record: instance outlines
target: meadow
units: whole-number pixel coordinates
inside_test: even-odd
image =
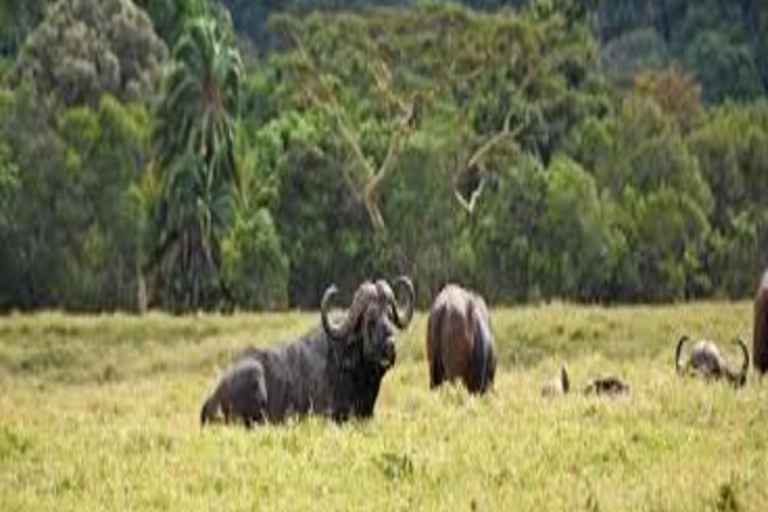
[[[319,322],[318,313],[208,315],[181,317],[153,314],[141,318],[128,315],[76,316],[53,312],[0,318],[0,508],[4,511],[143,510],[342,510],[763,511],[768,510],[768,384],[751,375],[743,390],[676,376],[673,366],[674,345],[682,333],[719,340],[735,365],[741,361],[729,341],[740,334],[751,348],[751,303],[708,302],[665,306],[602,307],[555,304],[498,309],[492,312],[500,360],[494,392],[478,399],[453,386],[429,392],[424,343],[426,317],[422,312],[399,338],[397,364],[385,378],[373,420],[338,425],[317,417],[249,430],[233,427],[199,428],[199,406],[233,356],[247,345],[268,346],[301,334]],[[593,377],[615,373],[631,383],[632,393],[619,399],[588,397],[578,393],[548,401],[538,395],[542,383],[557,375],[560,365],[566,362],[578,391]]]

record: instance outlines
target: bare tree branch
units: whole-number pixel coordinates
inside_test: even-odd
[[[485,183],[482,166],[482,160],[490,151],[507,139],[516,139],[527,125],[527,119],[519,123],[514,129],[510,129],[511,121],[514,114],[515,106],[511,105],[504,118],[501,130],[493,135],[471,154],[467,162],[461,170],[457,179],[457,184],[469,180],[477,185],[468,192],[468,200],[463,196],[457,185],[454,191],[454,195],[462,207],[469,213],[473,212],[476,202],[484,187]],[[525,94],[532,83],[535,76],[535,69],[531,66],[517,88]],[[468,173],[477,173],[477,176],[462,176]]]
[[[416,114],[417,108],[417,100],[415,97],[411,103],[407,114],[402,118],[390,139],[389,147],[385,158],[378,171],[374,176],[370,178],[366,184],[364,191],[364,196],[367,208],[376,229],[385,229],[385,225],[381,214],[378,207],[377,194],[382,182],[394,166],[394,163],[401,153],[402,145],[402,139],[409,131]]]
[[[352,154],[364,170],[366,175],[366,181],[362,191],[363,199],[372,224],[376,230],[385,230],[386,226],[378,204],[377,196],[381,184],[393,167],[401,152],[403,139],[413,126],[418,107],[416,96],[408,104],[391,90],[391,72],[385,62],[377,57],[373,59],[372,72],[376,88],[387,100],[399,106],[404,113],[391,135],[386,156],[377,169],[366,156],[362,148],[345,119],[343,110],[336,99],[331,86],[317,68],[303,45],[299,36],[293,32],[289,31],[300,56],[312,73],[322,91],[323,99],[310,87],[305,88],[307,95],[316,106],[326,111],[339,127],[342,137],[351,150]],[[369,50],[376,53],[373,43],[369,41]]]

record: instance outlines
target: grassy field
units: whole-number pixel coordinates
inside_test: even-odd
[[[599,308],[558,304],[493,311],[493,319],[501,363],[493,394],[478,399],[453,386],[430,393],[424,356],[425,316],[420,314],[400,338],[397,364],[385,379],[374,419],[339,426],[318,417],[250,431],[223,427],[201,430],[198,423],[200,403],[235,353],[247,345],[270,345],[304,332],[320,320],[317,314],[250,315],[186,317],[74,316],[52,313],[0,319],[0,511],[133,510],[461,510],[646,511],[768,510],[768,379],[761,384],[752,375],[743,391],[676,377],[673,370],[673,346],[682,332],[726,341],[739,334],[751,345],[751,304],[703,303],[664,307]],[[632,384],[631,395],[615,400],[575,395],[547,402],[538,395],[541,383],[557,375],[561,362],[567,362],[574,385],[580,389],[593,376],[618,373]],[[738,364],[738,354],[727,343],[728,355]]]

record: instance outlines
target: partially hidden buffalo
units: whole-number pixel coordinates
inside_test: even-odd
[[[627,383],[618,377],[610,375],[593,379],[584,389],[584,393],[587,395],[601,395],[613,397],[629,393],[631,388]]]
[[[678,374],[690,373],[711,380],[719,380],[724,379],[739,388],[745,384],[749,365],[749,353],[747,347],[741,339],[736,338],[733,343],[738,345],[743,354],[743,362],[741,368],[737,370],[730,368],[716,344],[708,340],[701,340],[694,345],[686,362],[682,363],[682,354],[684,345],[690,341],[688,337],[683,335],[678,342],[675,354],[675,366]]]
[[[754,367],[760,374],[764,374],[768,369],[768,271],[763,274],[756,294],[754,308],[753,343],[753,355]]]
[[[435,299],[428,318],[426,346],[428,359],[431,388],[435,388],[445,381],[461,380],[471,393],[483,393],[489,389],[494,380],[496,365],[496,351],[490,324],[490,317],[484,300],[478,295],[459,286],[451,284],[444,287]]]
[[[596,378],[590,381],[584,388],[583,393],[586,395],[599,395],[612,397],[624,394],[629,393],[631,389],[627,383],[618,377],[611,375]],[[569,394],[571,386],[567,369],[564,364],[561,368],[560,377],[547,382],[542,386],[541,395],[546,398],[551,398],[564,395]]]
[[[391,286],[385,281],[365,282],[357,289],[345,318],[338,323],[332,322],[328,312],[330,302],[339,291],[333,285],[325,291],[321,304],[321,326],[297,340],[272,349],[248,348],[231,368],[225,372],[211,396],[204,402],[201,412],[202,425],[212,421],[242,421],[248,426],[260,421],[279,422],[290,416],[313,413],[329,416],[338,422],[353,417],[368,417],[372,415],[383,377],[396,361],[395,328],[404,329],[409,324],[413,314],[415,297],[412,283],[407,277],[400,277]],[[406,303],[401,310],[392,288],[404,290]]]

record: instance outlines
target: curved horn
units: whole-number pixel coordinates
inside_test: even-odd
[[[734,344],[739,345],[742,351],[743,355],[743,364],[741,369],[739,373],[735,375],[735,382],[739,387],[744,385],[746,383],[746,379],[750,362],[750,358],[748,350],[745,344],[742,339],[738,337],[734,339]]]
[[[346,316],[339,324],[334,325],[328,317],[328,304],[333,297],[338,294],[338,290],[335,285],[331,285],[325,292],[321,304],[321,317],[323,328],[327,335],[331,338],[338,341],[345,339],[356,324],[360,315],[371,300],[375,300],[378,295],[377,289],[371,282],[365,282],[359,287],[354,296]]]
[[[570,389],[570,383],[566,365],[561,365],[561,387],[564,394],[568,393]]]
[[[680,359],[682,352],[682,347],[689,339],[687,335],[683,335],[680,339],[677,345],[675,355],[675,367],[678,374],[682,373],[683,369]]]
[[[399,276],[393,283],[393,287],[396,288],[400,287],[405,289],[407,297],[405,312],[401,312],[398,308],[397,302],[393,293],[387,297],[392,309],[394,323],[401,330],[406,328],[409,324],[413,316],[415,305],[415,293],[412,281],[407,276]]]

